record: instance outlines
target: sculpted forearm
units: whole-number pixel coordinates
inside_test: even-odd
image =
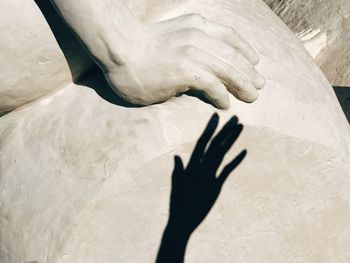
[[[99,65],[103,67],[110,66],[123,63],[123,57],[127,56],[125,48],[136,42],[134,37],[140,30],[141,26],[131,13],[123,0],[103,0],[99,1],[93,0],[50,0],[66,22],[82,42]]]

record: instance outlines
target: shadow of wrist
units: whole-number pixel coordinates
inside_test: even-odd
[[[184,239],[188,240],[193,232],[196,228],[196,226],[193,226],[180,221],[170,220],[169,220],[166,227],[165,231],[170,235],[177,239]]]

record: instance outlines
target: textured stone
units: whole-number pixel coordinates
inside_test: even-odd
[[[195,143],[209,118],[216,109],[195,97],[186,95],[174,98],[164,103],[145,107],[128,107],[117,97],[105,91],[110,90],[101,73],[96,74],[77,84],[71,83],[53,94],[49,94],[0,118],[0,261],[5,263],[36,262],[105,262],[151,262],[155,259],[163,229],[167,220],[173,155],[180,154],[186,163]],[[245,126],[243,133],[224,161],[225,164],[243,148],[248,150],[247,157],[228,180],[217,203],[207,218],[194,234],[188,246],[186,262],[301,262],[320,263],[345,262],[349,260],[348,247],[350,236],[350,193],[349,170],[350,130],[336,97],[329,83],[298,40],[282,22],[260,0],[238,1],[193,1],[160,17],[155,15],[147,19],[155,20],[187,13],[198,12],[214,21],[230,25],[249,41],[262,58],[257,68],[268,81],[255,104],[246,104],[231,96],[231,109],[220,112],[221,124],[235,113]],[[53,57],[58,57],[45,70],[42,86],[55,90],[72,77],[60,49],[54,42],[48,46]],[[39,34],[42,39],[54,39],[46,24],[46,29]],[[39,12],[32,18],[44,28],[45,21]],[[22,4],[23,10],[36,8],[31,0]],[[34,37],[28,34],[23,42],[37,44]],[[63,68],[60,79],[54,72],[60,64]],[[110,94],[107,101],[97,94]],[[35,65],[28,65],[28,69],[34,69]],[[13,72],[3,76],[13,77]],[[28,82],[28,88],[32,88],[32,82]]]
[[[350,48],[349,44],[350,38],[350,2],[346,0],[323,0],[319,1],[307,0],[264,0],[285,23],[297,34],[323,71],[333,86],[350,86]]]

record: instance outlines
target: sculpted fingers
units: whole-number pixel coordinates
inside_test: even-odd
[[[192,46],[186,46],[184,47],[180,47],[178,51],[185,59],[190,61],[199,67],[210,73],[216,77],[216,79],[220,79],[220,82],[226,86],[227,90],[237,98],[245,102],[251,103],[257,99],[258,94],[256,89],[249,80],[246,75],[237,69],[233,66],[218,58],[202,50]]]
[[[208,20],[204,17],[197,14],[191,14],[186,16],[187,18],[193,26],[200,29],[205,32],[209,35],[213,37],[221,40],[225,42],[233,47],[250,61],[254,65],[258,64],[259,60],[259,56],[247,41],[246,41],[231,27],[224,25],[219,24],[215,22]]]
[[[218,87],[224,85],[228,91],[238,99],[247,102],[252,102],[256,100],[258,95],[257,90],[261,89],[265,84],[265,79],[256,70],[254,66],[258,63],[259,57],[252,47],[244,40],[230,27],[222,25],[212,22],[197,14],[191,14],[164,21],[157,24],[158,32],[161,36],[161,46],[167,46],[169,50],[175,50],[175,54],[180,56],[183,60],[195,65],[210,74],[210,86]],[[206,90],[200,91],[213,102],[218,101],[212,98],[217,92],[213,94],[205,94]],[[213,87],[208,90],[212,91]],[[221,94],[220,98],[224,98]]]
[[[259,90],[263,88],[264,87],[266,82],[264,77],[259,73],[257,72],[255,68],[251,67],[249,67],[245,69],[245,72],[248,77],[249,75],[249,80],[251,81],[255,88]]]
[[[247,41],[242,38],[234,29],[228,26],[225,26],[217,24],[213,22],[211,22],[209,28],[208,26],[208,31],[215,36],[215,35],[221,38],[221,39],[235,48],[250,61],[253,65],[257,65],[260,59],[259,55],[256,52]]]
[[[198,14],[188,14],[179,17],[164,21],[162,21],[157,24],[158,30],[164,33],[169,33],[175,31],[189,29],[197,29],[202,31],[215,38],[223,41],[234,48],[244,56],[254,65],[258,64],[259,60],[259,56],[247,41],[245,40],[231,27],[224,25],[208,20],[204,17]]]
[[[264,86],[265,80],[255,69],[254,65],[258,62],[258,56],[252,47],[244,40],[230,27],[209,21],[205,18],[197,14],[191,14],[149,25],[143,25],[139,32],[141,37],[136,40],[127,41],[131,45],[126,51],[122,64],[112,59],[111,65],[104,63],[105,67],[104,74],[111,87],[124,99],[135,104],[148,105],[153,103],[165,101],[172,97],[185,92],[190,89],[201,93],[218,108],[229,108],[229,93],[233,94],[236,98],[245,102],[254,102],[257,98],[257,90]]]
[[[213,74],[202,68],[194,64],[190,63],[184,63],[184,76],[185,76],[183,80],[188,87],[193,91],[199,92],[201,94],[206,98],[214,105],[219,108],[224,109],[229,108],[230,104],[228,94],[224,84]]]
[[[181,46],[193,46],[202,50],[204,50],[208,53],[224,61],[234,67],[238,70],[245,74],[255,87],[256,89],[260,89],[265,85],[265,80],[255,69],[252,63],[239,52],[231,46],[221,41],[211,37],[204,32],[197,29],[188,29],[190,28],[179,31],[176,31],[169,34],[168,35],[171,40],[170,47],[175,48]]]

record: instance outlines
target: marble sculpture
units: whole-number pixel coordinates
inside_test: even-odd
[[[220,117],[219,127],[235,114],[245,126],[233,148],[227,154],[223,163],[228,163],[244,148],[247,156],[227,179],[211,212],[193,234],[186,250],[186,262],[259,262],[263,263],[284,262],[332,263],[349,261],[350,223],[350,128],[330,84],[301,42],[262,0],[99,0],[52,0],[52,4],[43,0],[32,1],[13,0],[0,2],[0,114],[0,263],[41,262],[78,263],[101,262],[154,262],[168,215],[171,179],[175,153],[186,164],[198,138],[212,114],[216,111]]]

